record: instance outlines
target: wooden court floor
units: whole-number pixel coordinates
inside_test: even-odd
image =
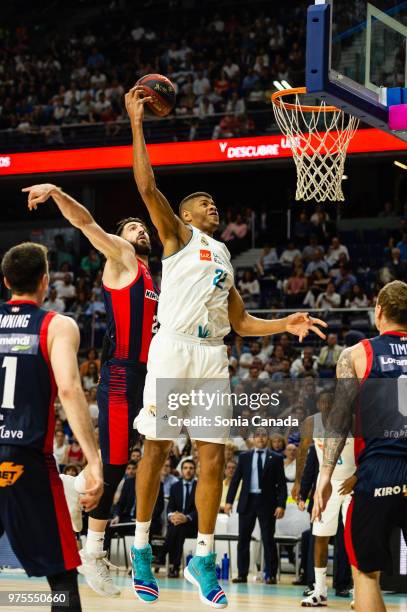
[[[302,593],[302,587],[294,587],[289,584],[293,577],[282,576],[282,582],[278,585],[266,585],[250,582],[246,585],[233,585],[229,583],[223,584],[229,600],[228,610],[232,612],[283,612],[303,609],[299,605]],[[209,608],[200,603],[196,590],[183,579],[173,580],[160,577],[160,600],[154,607],[154,611],[160,612],[203,612]],[[130,579],[120,575],[114,577],[114,581],[123,589],[120,597],[113,599],[100,597],[92,591],[80,576],[80,589],[83,612],[97,611],[122,612],[147,609],[144,605],[135,598],[132,592]],[[0,573],[0,591],[12,590],[17,591],[47,590],[45,581],[40,579],[29,579],[23,574]],[[394,612],[407,612],[407,596],[389,595],[385,597],[387,610]],[[328,603],[331,610],[346,612],[350,609],[350,600],[336,598],[330,590]],[[35,606],[25,607],[17,606],[7,607],[3,609],[18,612],[43,612],[49,608]]]

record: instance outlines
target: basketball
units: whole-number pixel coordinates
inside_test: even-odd
[[[171,112],[175,104],[175,88],[171,81],[165,76],[158,74],[148,74],[137,81],[136,85],[142,86],[145,90],[147,95],[152,96],[153,100],[147,104],[148,109],[155,115],[159,117],[165,117]]]

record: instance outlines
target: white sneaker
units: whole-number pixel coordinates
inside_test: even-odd
[[[76,477],[64,474],[60,474],[60,477],[63,483],[65,497],[67,502],[68,508],[70,514],[72,525],[73,530],[78,533],[82,531],[83,526],[82,517],[82,510],[79,503],[79,494],[75,488],[75,479]]]
[[[315,590],[308,594],[301,602],[301,607],[327,607],[327,596],[322,594]]]
[[[120,595],[121,591],[114,583],[110,575],[109,566],[111,565],[106,558],[106,551],[99,553],[89,553],[84,549],[79,551],[80,558],[81,556],[82,565],[77,568],[78,572],[86,578],[86,581],[90,588],[100,595],[107,597],[116,597]]]

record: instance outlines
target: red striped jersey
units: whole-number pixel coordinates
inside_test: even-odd
[[[138,267],[136,278],[126,287],[119,289],[112,289],[103,284],[103,293],[107,317],[107,337],[109,341],[108,359],[116,359],[131,363],[147,363],[149,347],[153,335],[156,331],[157,319],[158,291],[154,285],[149,269],[138,259]]]
[[[21,446],[33,448],[48,454],[52,454],[55,422],[54,403],[56,392],[56,386],[48,354],[47,343],[48,326],[55,314],[38,307],[35,302],[15,300],[0,305],[0,444]]]

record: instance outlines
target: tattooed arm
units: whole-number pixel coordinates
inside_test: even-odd
[[[324,445],[323,462],[321,468],[321,475],[331,476],[346,442],[346,439],[352,426],[352,418],[354,402],[357,395],[359,386],[355,368],[353,362],[352,348],[347,348],[341,354],[337,363],[336,376],[338,380],[336,385],[334,403],[327,420],[326,433],[326,437]]]
[[[362,356],[363,349],[359,344],[354,347],[348,348],[342,352],[338,361],[336,371],[337,381],[333,406],[329,414],[326,426],[326,437],[324,445],[323,461],[320,471],[319,483],[314,498],[314,506],[312,516],[313,520],[320,517],[331,494],[331,477],[344,446],[352,425],[354,403],[359,389],[360,356]]]

